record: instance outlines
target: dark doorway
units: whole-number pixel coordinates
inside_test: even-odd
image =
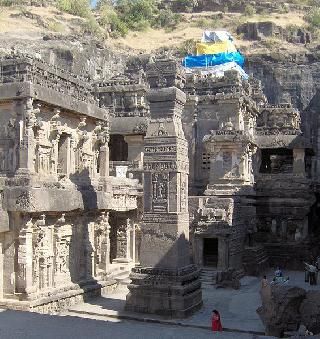
[[[109,146],[110,152],[110,161],[127,161],[128,159],[128,145],[125,141],[123,135],[111,135],[110,138]]]
[[[216,238],[205,238],[203,241],[203,258],[204,266],[206,266],[217,267],[218,263],[218,239]]]
[[[261,149],[261,162],[260,173],[269,173],[273,174],[282,173],[292,173],[293,169],[293,149],[278,148],[273,149]]]

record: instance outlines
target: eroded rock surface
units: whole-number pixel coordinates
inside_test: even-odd
[[[266,334],[280,337],[286,331],[298,329],[298,325],[301,321],[300,306],[306,295],[306,291],[301,288],[292,286],[267,286],[261,290],[262,306],[257,311],[261,318],[265,326]],[[268,291],[269,287],[270,287],[270,291]]]

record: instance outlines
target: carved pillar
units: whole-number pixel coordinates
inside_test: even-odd
[[[105,178],[109,176],[109,148],[107,144],[100,148],[100,154],[99,161],[100,161],[99,165],[100,173],[100,177]]]
[[[305,149],[293,149],[293,173],[296,174],[305,175]]]
[[[132,260],[134,264],[136,261],[136,224],[133,223],[132,228]]]
[[[151,118],[144,144],[144,217],[141,231],[142,235],[140,262],[142,267],[133,268],[131,276],[132,282],[128,287],[130,291],[126,300],[126,309],[131,311],[160,314],[172,317],[184,317],[191,314],[202,306],[201,284],[199,280],[199,270],[190,262],[189,241],[189,229],[188,198],[187,194],[189,165],[188,156],[188,145],[183,133],[181,116],[187,96],[175,86],[184,82],[184,76],[179,66],[172,60],[160,60],[154,63],[149,64],[147,72],[151,88],[148,94],[148,100],[150,104]]]
[[[126,259],[129,261],[131,261],[131,252],[130,254],[131,248],[131,230],[130,219],[127,219],[126,232]]]
[[[101,227],[104,234],[103,240],[101,246],[103,267],[103,271],[107,272],[110,264],[110,231],[109,216],[109,212],[105,213],[106,212],[102,212],[101,219]]]
[[[96,276],[95,249],[94,241],[95,231],[95,224],[92,222],[88,224],[87,234],[86,237],[85,242],[87,257],[87,278],[90,278]]]
[[[308,231],[309,228],[308,217],[305,217],[303,221],[302,232],[302,239],[305,240],[308,236],[309,232]]]
[[[32,263],[33,257],[33,245],[32,241],[33,237],[33,224],[31,218],[21,230],[19,236],[18,259],[18,268],[16,284],[16,290],[21,293],[29,293],[33,291],[33,267]]]
[[[20,142],[19,147],[19,165],[18,172],[25,174],[34,173],[35,147],[36,144],[33,129],[36,119],[34,113],[38,111],[33,108],[33,98],[29,98],[24,101],[23,105],[21,102],[17,103],[17,112],[20,117],[19,127],[19,138]]]
[[[229,243],[228,239],[221,237],[219,237],[218,240],[218,269],[223,270],[227,270],[229,265]]]
[[[113,260],[113,262],[118,263],[127,263],[131,262],[130,247],[130,234],[131,230],[129,219],[125,221],[123,219],[122,222],[117,231],[117,255],[116,259]]]
[[[287,220],[285,219],[284,218],[281,222],[281,237],[283,241],[286,241],[287,239]]]
[[[71,174],[76,172],[76,156],[77,142],[74,136],[71,136],[70,141],[70,163],[69,170]]]

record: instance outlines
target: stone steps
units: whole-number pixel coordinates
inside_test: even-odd
[[[128,271],[123,271],[115,276],[114,277],[114,278],[120,286],[121,285],[128,285],[131,281],[131,279],[129,277],[131,270],[126,270]]]
[[[112,264],[113,267],[110,268],[110,277],[115,280],[118,284],[119,285],[124,286],[128,286],[126,285],[130,284],[131,280],[129,277],[133,265],[126,265],[116,264]]]
[[[215,284],[216,280],[216,275],[217,273],[215,269],[205,268],[201,269],[200,280],[202,284],[202,286],[206,287],[207,286],[212,286]]]

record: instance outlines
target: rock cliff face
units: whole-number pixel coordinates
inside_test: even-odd
[[[303,110],[308,106],[315,93],[320,81],[320,61],[315,54],[292,55],[276,55],[272,56],[264,55],[260,55],[248,57],[248,61],[246,66],[246,70],[257,78],[262,81],[264,91],[270,102],[275,104],[285,102],[289,99],[296,108]]]
[[[320,82],[320,60],[316,53],[293,55],[276,55],[272,56],[264,55],[249,56],[247,60],[246,71],[262,82],[264,92],[270,103],[273,104],[290,103],[301,112],[302,130],[306,136],[310,136],[312,132],[311,127],[314,121],[315,115],[310,113],[310,106],[316,97]]]
[[[119,73],[123,73],[127,57],[123,52],[112,49],[108,45],[103,45],[97,41],[88,37],[81,38],[72,36],[64,36],[49,34],[41,37],[29,38],[20,38],[9,36],[7,37],[3,35],[0,38],[0,55],[9,51],[12,53],[22,53],[37,57],[50,64],[74,73],[94,79],[107,79]]]

